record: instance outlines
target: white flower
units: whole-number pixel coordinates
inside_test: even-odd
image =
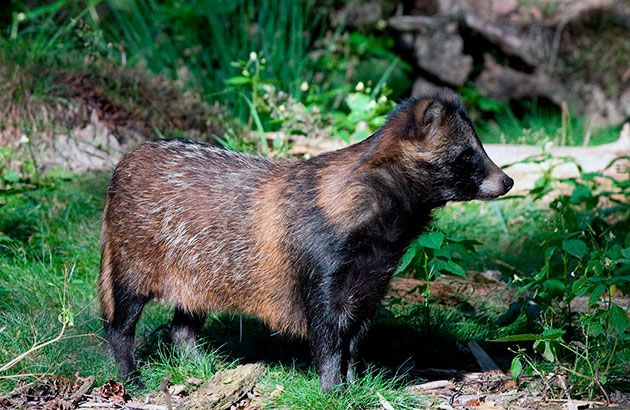
[[[257,56],[256,52],[252,51],[251,51],[249,55],[249,57],[251,61],[255,61],[257,60]]]
[[[358,91],[362,91],[365,87],[363,82],[358,82],[356,86],[355,85],[355,90]]]
[[[377,106],[375,105],[377,105],[375,100],[370,100],[370,102],[368,104],[368,108],[373,109]]]
[[[24,144],[29,142],[29,141],[28,137],[24,134],[23,133],[18,141],[19,144]]]
[[[17,17],[16,15],[18,21],[20,22],[24,21],[26,17],[25,13],[21,12],[17,14]]]
[[[303,81],[300,86],[301,91],[306,92],[309,88],[309,84],[305,81]]]

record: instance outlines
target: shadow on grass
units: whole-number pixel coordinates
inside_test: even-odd
[[[383,308],[384,314],[378,316],[362,347],[361,354],[366,364],[384,370],[386,375],[391,377],[404,375],[404,382],[417,383],[439,377],[426,369],[450,369],[462,372],[479,371],[473,355],[464,347],[469,340],[486,338],[492,330],[488,324],[491,320],[487,316],[465,317],[463,313],[451,308],[433,307],[428,319],[423,308],[417,306],[396,317]],[[274,332],[257,319],[231,315],[209,317],[199,339],[208,351],[216,351],[228,362],[251,363],[259,361],[293,368],[306,373],[312,365],[307,340]],[[154,359],[159,342],[171,343],[167,325],[143,343],[138,355],[141,360]],[[496,355],[500,351],[508,353],[504,346],[492,350]],[[509,359],[499,361],[500,365],[509,367]]]

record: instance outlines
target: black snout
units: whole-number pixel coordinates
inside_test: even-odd
[[[510,177],[506,175],[504,175],[502,181],[505,189],[505,193],[506,193],[512,188],[514,184],[514,180]]]

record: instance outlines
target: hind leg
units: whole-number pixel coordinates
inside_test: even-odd
[[[196,352],[196,338],[204,324],[206,316],[206,314],[190,313],[176,307],[174,316],[172,321],[170,330],[173,341],[180,350],[186,352]]]
[[[140,387],[145,387],[138,377],[134,353],[134,341],[136,325],[144,306],[149,299],[145,296],[139,295],[123,285],[114,285],[113,293],[114,299],[114,305],[113,318],[110,322],[106,324],[106,333],[112,347],[115,359],[119,366],[119,375],[122,380],[130,380]]]

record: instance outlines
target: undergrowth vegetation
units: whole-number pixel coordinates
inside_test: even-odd
[[[549,394],[564,397],[564,390],[551,379],[565,376],[572,395],[591,399],[630,386],[630,321],[622,297],[630,294],[630,182],[584,171],[578,178],[559,180],[552,177],[553,165],[572,160],[543,155],[525,160],[552,164],[528,194],[490,203],[452,204],[437,212],[433,227],[414,242],[401,262],[397,275],[426,281],[418,287],[424,302],[409,306],[404,298],[392,299],[377,314],[374,334],[367,343],[368,370],[358,383],[336,394],[334,404],[325,405],[304,342],[277,335],[255,320],[227,315],[212,317],[205,328],[201,356],[182,357],[173,350],[164,326],[173,314],[166,305],[148,306],[138,326],[140,368],[149,388],[156,389],[166,374],[176,383],[186,383],[190,377],[206,379],[219,369],[244,361],[266,360],[270,367],[262,382],[272,408],[366,408],[380,406],[381,398],[398,408],[413,408],[414,398],[403,388],[422,379],[404,366],[410,356],[418,367],[457,365],[466,360],[457,346],[476,339],[507,361],[512,377],[523,385],[544,384]],[[11,14],[0,14],[7,29],[0,32],[0,75],[13,81],[0,87],[0,101],[10,103],[14,113],[35,102],[65,98],[55,86],[53,71],[35,76],[38,67],[54,67],[72,72],[101,73],[96,79],[112,100],[133,111],[135,106],[156,136],[173,131],[185,112],[166,118],[156,117],[165,107],[151,105],[152,95],[118,73],[132,68],[141,77],[146,70],[163,76],[184,90],[201,94],[204,102],[221,104],[231,118],[216,138],[226,148],[287,158],[292,136],[335,137],[351,144],[366,138],[381,125],[401,95],[392,84],[405,81],[409,66],[399,58],[385,27],[349,32],[344,23],[332,28],[325,17],[328,1],[300,0],[279,8],[276,0],[223,2],[210,0],[182,1],[86,1],[58,0],[32,10],[17,2]],[[0,394],[14,389],[18,383],[52,375],[94,374],[100,383],[115,376],[115,365],[105,346],[96,300],[99,224],[108,174],[40,176],[33,160],[21,174],[8,167],[12,149],[0,146]],[[483,97],[468,87],[460,89],[485,142],[582,145],[613,141],[619,129],[589,130],[584,120],[571,115],[569,108],[551,109],[530,101],[511,106]],[[439,304],[428,283],[443,275],[465,276],[471,271],[481,272],[491,269],[502,270],[502,279],[518,291],[509,303],[479,300],[452,307]],[[154,99],[167,99],[179,92],[167,90]],[[397,335],[383,341],[375,334]],[[15,115],[22,125],[30,116]],[[200,116],[211,115],[199,108]]]

